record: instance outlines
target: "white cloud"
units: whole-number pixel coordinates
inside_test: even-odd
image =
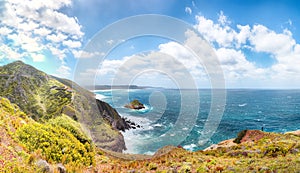
[[[39,25],[35,22],[31,21],[24,21],[18,25],[18,29],[21,30],[22,30],[26,32],[34,30],[34,29],[38,28]]]
[[[218,21],[215,22],[202,16],[196,16],[197,23],[195,27],[212,45],[216,45],[215,49],[221,63],[227,79],[229,83],[238,79],[242,81],[251,81],[253,86],[259,83],[269,87],[268,82],[278,84],[278,87],[287,87],[288,83],[287,81],[293,81],[297,78],[300,79],[300,71],[299,67],[300,63],[300,45],[296,43],[291,32],[287,29],[285,29],[280,33],[274,31],[261,24],[256,24],[252,26],[248,25],[241,25],[237,24],[235,30],[231,25],[226,16],[221,11]],[[251,62],[247,59],[252,57],[246,57],[241,48],[245,48],[253,52],[264,52],[270,55],[267,58],[274,58],[274,64],[268,67],[261,68],[257,67],[255,62]],[[300,82],[297,83],[293,82],[293,85],[300,86]],[[236,83],[233,85],[240,85]]]
[[[31,55],[31,56],[34,62],[43,62],[45,60],[45,56],[41,54],[38,54],[34,53],[32,54]]]
[[[2,59],[12,59],[12,56],[22,59],[31,58],[32,61],[39,62],[44,60],[47,58],[58,58],[61,62],[62,66],[60,70],[65,69],[66,72],[66,68],[64,67],[65,59],[69,53],[79,49],[82,45],[81,43],[84,33],[81,31],[82,27],[79,23],[76,17],[67,15],[61,12],[61,8],[70,7],[72,4],[72,0],[52,0],[48,1],[32,0],[6,0],[4,3],[4,9],[2,12],[0,27],[1,38],[0,49]],[[49,49],[53,56],[42,57],[41,55],[46,53]],[[6,49],[8,45],[11,49]],[[64,74],[69,74],[69,73],[61,73]]]
[[[84,35],[82,31],[81,30],[81,25],[78,24],[78,22],[77,18],[73,17],[69,17],[66,15],[62,13],[55,11],[47,9],[44,13],[41,14],[41,19],[40,21],[42,25],[45,25],[51,28],[54,28],[61,32],[68,33],[74,35],[76,35],[80,37]]]
[[[53,56],[58,57],[63,63],[63,61],[66,56],[65,52],[67,51],[65,50],[59,49],[55,47],[52,47],[50,44],[49,49],[51,52]]]
[[[14,60],[16,60],[21,59],[21,58],[23,55],[19,53],[17,52],[19,51],[14,50],[10,47],[4,44],[0,45],[0,59],[4,59],[8,58]]]
[[[44,37],[45,36],[49,35],[52,31],[44,27],[42,27],[34,30],[34,34],[36,34]]]
[[[255,65],[247,60],[245,56],[242,52],[241,50],[230,49],[226,48],[221,48],[216,50],[216,53],[219,59],[223,69],[226,79],[230,81],[230,80],[234,80],[248,78],[264,78],[264,69],[259,68],[255,67]]]
[[[175,58],[185,66],[190,72],[195,77],[202,78],[206,75],[203,68],[201,63],[204,63],[199,61],[198,60],[191,52],[181,45],[175,42],[167,42],[169,43],[161,44],[159,46],[159,51],[166,54],[170,55]]]
[[[242,44],[246,44],[247,39],[248,39],[251,34],[250,27],[249,25],[241,26],[243,25],[237,25],[237,27],[240,31],[236,36],[237,44],[236,44],[239,49],[240,44],[241,45]]]
[[[224,15],[223,11],[221,11],[219,15],[218,22],[222,25],[226,25],[232,23],[226,18],[228,17]]]
[[[250,38],[249,39],[251,43],[254,47],[256,51],[260,52],[264,52],[271,53],[277,55],[287,54],[287,53],[291,52],[294,45],[295,45],[295,41],[292,37],[291,32],[287,30],[284,30],[284,32],[278,34],[273,31],[262,25],[254,25],[252,29]]]
[[[114,40],[107,40],[107,44],[112,45],[114,42]]]
[[[78,41],[66,40],[67,41],[63,41],[63,45],[64,45],[70,48],[77,48],[81,47],[81,42]]]
[[[63,42],[67,37],[67,36],[61,33],[57,33],[55,34],[47,35],[47,40],[57,43]]]
[[[1,27],[0,30],[0,35],[7,35],[11,33],[13,31],[7,27]]]
[[[231,47],[234,45],[232,44],[235,39],[236,35],[236,32],[226,24],[229,22],[223,21],[227,19],[226,18],[218,19],[223,23],[214,23],[212,20],[208,19],[207,19],[203,16],[196,16],[197,23],[195,27],[204,37],[207,40],[212,43],[212,42],[216,42],[220,47]]]
[[[192,14],[192,11],[190,7],[185,7],[185,12],[190,15]]]
[[[57,73],[55,74],[56,76],[64,78],[64,77],[69,76],[70,76],[70,74],[71,68],[65,65],[61,65],[57,70]]]
[[[198,83],[202,86],[209,86],[208,82],[209,83],[207,75],[200,61],[187,48],[186,45],[181,45],[175,42],[169,42],[158,46],[159,50],[155,51],[145,54],[139,54],[125,57],[119,60],[104,60],[99,68],[98,73],[99,82],[108,83],[112,83],[108,81],[113,81],[119,84],[124,84],[133,80],[136,80],[138,76],[141,76],[138,81],[144,81],[144,85],[162,84],[160,86],[165,83],[166,79],[173,80],[176,84],[173,83],[173,87],[175,85],[187,88],[192,88],[194,84]],[[83,75],[91,77],[91,76],[95,75],[95,71],[90,69]],[[200,48],[202,43],[197,42],[191,38],[187,38],[193,42]],[[149,83],[145,82],[147,81],[152,81]],[[87,75],[90,73],[94,73],[94,74]],[[193,35],[186,35],[189,36],[195,36]],[[169,82],[166,83],[170,84]]]
[[[94,52],[80,51],[74,50],[72,52],[75,58],[88,58],[99,57],[99,58],[105,55],[105,53],[101,52],[96,52],[98,51]]]

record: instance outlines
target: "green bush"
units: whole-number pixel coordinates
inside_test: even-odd
[[[23,144],[32,152],[39,150],[41,150],[43,155],[48,162],[56,163],[60,162],[64,164],[71,163],[75,163],[79,165],[92,165],[94,162],[94,155],[93,146],[88,142],[82,143],[70,132],[64,128],[58,126],[54,126],[50,124],[31,123],[23,126],[16,131],[17,139]]]
[[[91,141],[83,131],[82,132],[81,125],[77,122],[75,121],[71,118],[65,115],[64,115],[57,117],[53,119],[49,120],[48,124],[52,125],[54,127],[60,127],[65,129],[72,133],[73,136],[77,138],[80,142],[84,144],[87,143],[91,144]]]

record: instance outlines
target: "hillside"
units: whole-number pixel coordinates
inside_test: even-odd
[[[17,105],[10,103],[8,99],[0,98],[0,154],[0,172],[61,172],[65,171],[72,172],[177,172],[299,172],[300,168],[300,136],[296,132],[284,134],[271,133],[254,130],[243,131],[237,135],[236,142],[232,145],[227,145],[223,142],[205,151],[190,152],[185,150],[180,147],[166,146],[156,152],[153,156],[125,154],[95,148],[92,142],[81,129],[77,122],[65,115],[57,117],[46,123],[39,123],[33,120],[19,109]]]
[[[104,102],[96,101],[94,97],[94,94],[82,88],[71,81],[51,76],[28,65],[20,61],[16,61],[16,62],[0,67],[0,96],[7,98],[13,103],[19,106],[21,110],[25,112],[29,116],[38,122],[46,122],[54,118],[64,114],[79,122],[85,131],[93,140],[98,147],[120,152],[126,148],[122,134],[118,131],[130,128],[120,116],[111,106]],[[118,124],[118,126],[111,126],[114,124]]]

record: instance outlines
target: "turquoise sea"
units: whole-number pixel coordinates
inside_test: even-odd
[[[203,129],[209,115],[211,106],[211,90],[207,89],[193,90],[164,89],[160,88],[150,88],[148,89],[133,89],[127,90],[123,89],[117,90],[103,90],[95,91],[97,98],[109,103],[119,112],[119,114],[142,126],[142,128],[129,130],[124,133],[125,140],[127,148],[125,152],[132,153],[150,154],[165,145],[179,145],[188,150],[200,150],[220,141],[236,137],[238,132],[245,129],[257,129],[269,132],[278,132],[282,133],[300,129],[300,90],[266,90],[244,89],[230,89],[226,91],[225,108],[219,123],[217,120],[212,127],[217,130]],[[146,109],[140,110],[132,110],[124,108],[124,104],[136,99],[145,104]],[[183,96],[191,99],[182,99]],[[198,93],[200,97],[195,97]]]

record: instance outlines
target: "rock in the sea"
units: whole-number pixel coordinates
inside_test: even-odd
[[[134,100],[128,104],[124,106],[124,107],[132,109],[138,109],[136,110],[143,109],[146,107],[144,105],[137,100],[136,99]]]

